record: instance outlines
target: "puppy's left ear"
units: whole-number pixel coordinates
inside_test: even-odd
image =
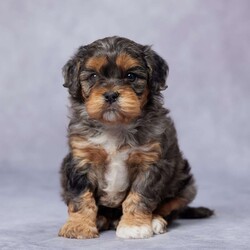
[[[144,49],[144,57],[146,61],[148,69],[149,69],[149,82],[150,88],[153,92],[158,93],[163,90],[164,90],[168,87],[166,84],[166,79],[168,75],[169,71],[169,69],[168,65],[165,60],[161,57],[154,51],[152,50],[150,46],[145,46]]]

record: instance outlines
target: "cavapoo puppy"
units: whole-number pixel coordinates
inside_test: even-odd
[[[64,87],[68,88],[70,96],[70,120],[68,131],[69,152],[62,164],[61,170],[62,196],[68,207],[69,218],[59,231],[59,236],[70,238],[93,238],[98,237],[99,231],[114,228],[118,237],[125,238],[146,238],[166,232],[167,221],[173,217],[200,218],[209,217],[213,212],[206,208],[191,208],[187,206],[194,198],[196,194],[196,189],[193,177],[187,160],[183,156],[179,148],[175,127],[169,115],[169,111],[163,107],[163,98],[160,92],[166,88],[166,78],[168,74],[168,65],[151,47],[138,44],[128,39],[119,37],[108,37],[79,48],[75,55],[67,63],[63,69],[63,73],[65,81]]]

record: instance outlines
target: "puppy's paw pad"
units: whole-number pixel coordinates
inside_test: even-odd
[[[95,226],[91,226],[84,224],[73,222],[66,222],[60,230],[58,234],[58,236],[69,238],[82,239],[87,239],[100,237],[97,229]]]
[[[160,216],[154,216],[152,222],[152,227],[154,234],[162,234],[166,232],[167,230],[167,224],[166,220],[165,220]]]
[[[127,225],[119,226],[119,224],[116,233],[116,234],[119,238],[130,239],[140,239],[152,237],[153,233],[152,229],[149,225],[133,226],[125,226]]]

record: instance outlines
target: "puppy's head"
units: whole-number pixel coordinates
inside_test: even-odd
[[[160,91],[166,88],[166,79],[168,72],[168,67],[165,61],[148,46],[143,46],[125,38],[115,37],[109,37],[94,42],[86,46],[80,47],[73,58],[67,62],[63,69],[63,73],[65,81],[64,86],[69,88],[69,92],[73,99],[86,105],[86,111],[91,119],[95,119],[108,124],[113,124],[128,123],[139,117],[150,96],[155,95],[159,95]]]

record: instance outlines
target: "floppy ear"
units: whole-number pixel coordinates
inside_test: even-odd
[[[168,75],[169,69],[169,68],[165,60],[161,57],[154,51],[148,46],[146,46],[144,50],[145,59],[148,67],[149,69],[149,83],[151,90],[155,92],[155,93],[159,93],[160,91],[164,90],[168,87],[166,84],[166,79]]]
[[[64,78],[64,82],[63,86],[69,89],[69,92],[72,97],[77,98],[79,97],[80,93],[80,86],[79,77],[80,63],[81,62],[74,58],[72,59],[70,59],[64,66],[62,70]]]

